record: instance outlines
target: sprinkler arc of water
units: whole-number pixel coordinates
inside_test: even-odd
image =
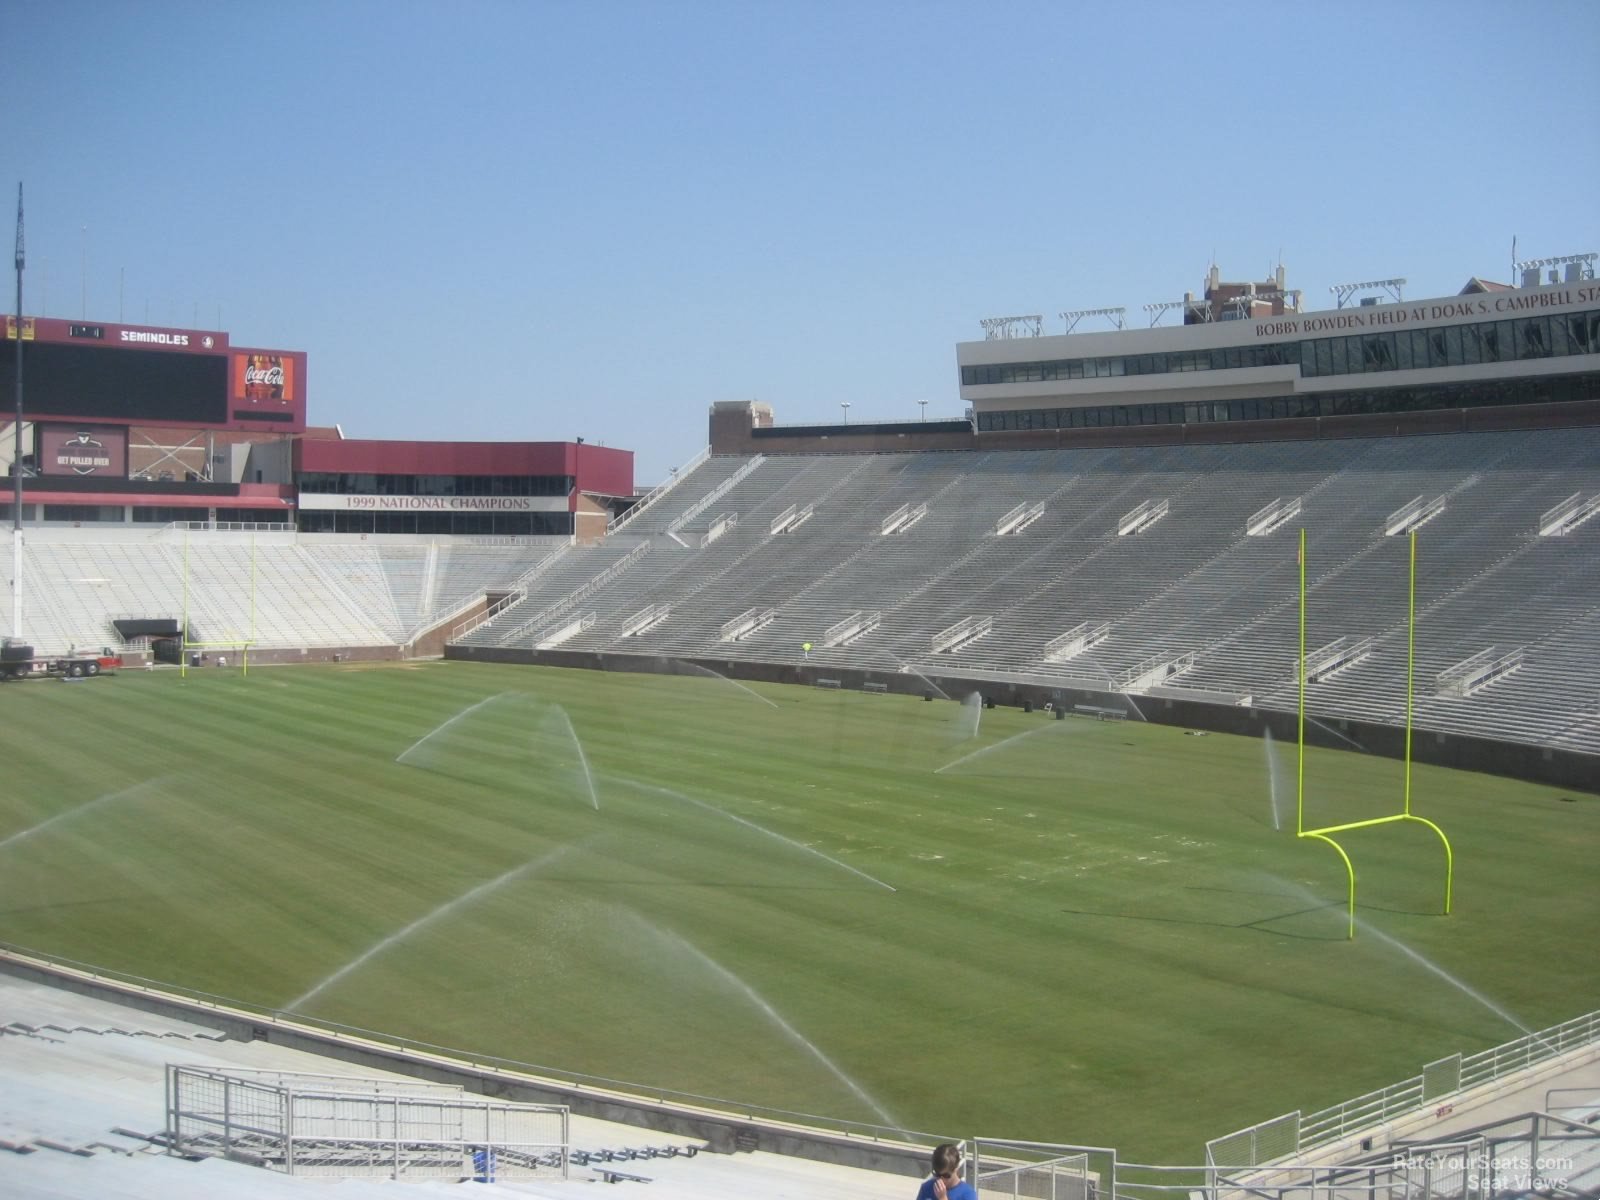
[[[632,914],[644,927],[669,944],[678,948],[742,994],[787,1037],[816,1060],[887,1126],[900,1130],[901,1124],[857,1082],[787,1020],[748,983],[682,936],[671,931],[661,929],[637,914]]]
[[[779,707],[777,703],[739,682],[711,669],[679,659],[672,660],[684,667],[722,681],[735,687],[771,707]]]
[[[898,892],[896,888],[875,877],[825,853],[709,803],[676,790],[623,777],[613,777],[619,782],[638,789],[650,791],[677,799],[707,810],[821,859],[891,892]]]
[[[442,904],[383,939],[325,978],[312,988],[284,1006],[282,1011],[291,1012],[298,1010],[317,996],[387,949],[398,944],[420,929],[460,908],[468,907],[475,900],[494,891],[520,874],[541,869],[568,853],[573,847],[562,846],[538,858],[529,860],[488,881],[477,885],[453,899]]]
[[[560,716],[566,727],[567,732],[577,753],[589,794],[592,806],[597,811],[601,809],[593,775],[584,749],[569,715],[564,707],[557,705],[555,710]]]
[[[40,832],[58,823],[82,814],[91,809],[118,799],[128,797],[152,785],[164,781],[159,778],[152,778],[111,793],[100,795],[49,817],[31,826],[0,840],[0,850]]]
[[[1405,943],[1358,917],[1356,921],[1357,927],[1388,944],[1426,970],[1432,973],[1501,1019],[1512,1025],[1525,1035],[1531,1035],[1535,1032],[1508,1011],[1486,996]]]
[[[397,756],[394,761],[399,764],[409,755],[425,743],[472,713],[511,693],[503,692],[482,699],[468,706],[428,732]]]
[[[935,769],[934,774],[943,772],[968,761],[991,753],[1035,734],[1050,731],[1056,727],[1054,721],[1051,724],[1037,727],[1014,735],[999,742],[972,752],[960,758]]]
[[[918,669],[905,660],[891,653],[888,656],[899,665],[902,671],[907,671],[916,676],[925,683],[942,698],[948,701],[953,700],[948,694]]]
[[[969,740],[978,736],[980,731],[983,706],[983,698],[981,693],[974,691],[965,696],[961,702],[963,713],[970,709],[972,714],[970,723],[971,727],[961,740]]]
[[[1366,753],[1365,748],[1361,743],[1313,717],[1307,715],[1306,720],[1324,731],[1345,742],[1359,751]]]
[[[1534,1031],[1508,1011],[1486,996],[1399,939],[1377,928],[1358,916],[1355,920],[1357,927],[1391,947],[1422,968],[1445,982],[1465,996],[1520,1031],[1524,1036],[1536,1036]],[[1267,875],[1269,879],[1311,902],[1323,907],[1323,902],[1308,889],[1273,875]]]
[[[1274,831],[1281,831],[1281,823],[1279,802],[1280,782],[1279,766],[1276,755],[1275,743],[1270,727],[1267,727],[1264,734],[1264,752],[1266,757],[1268,773],[1269,797]]]

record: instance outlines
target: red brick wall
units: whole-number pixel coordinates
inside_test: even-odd
[[[717,454],[793,455],[987,449],[1030,449],[1197,444],[1413,435],[1459,432],[1587,426],[1600,424],[1600,400],[1557,403],[1261,421],[973,433],[919,432],[912,426],[897,434],[840,432],[818,435],[798,426],[795,435],[753,437],[749,416],[726,411],[713,413],[710,429],[711,449]]]

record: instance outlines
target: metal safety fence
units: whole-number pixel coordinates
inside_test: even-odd
[[[1426,1065],[1421,1074],[1311,1114],[1292,1112],[1206,1142],[1207,1167],[1254,1167],[1328,1146],[1374,1127],[1439,1105],[1448,1097],[1509,1076],[1600,1040],[1600,1009],[1481,1052],[1465,1055],[1459,1053]]]
[[[1117,1161],[1115,1149],[984,1138],[973,1138],[968,1144],[968,1175],[982,1200],[1092,1200],[1116,1195]]]
[[[1531,1112],[1459,1132],[1446,1139],[1395,1144],[1383,1150],[1333,1162],[1312,1164],[1287,1162],[1240,1168],[1138,1164],[1121,1160],[1112,1148],[976,1139],[969,1143],[972,1178],[981,1200],[1026,1197],[1042,1200],[1290,1200],[1545,1200],[1600,1196],[1600,1089],[1577,1092],[1550,1093],[1546,1103],[1558,1112]]]
[[[166,1078],[169,1151],[178,1155],[221,1157],[295,1175],[491,1181],[533,1178],[566,1179],[569,1174],[570,1142],[568,1110],[563,1106],[531,1105],[468,1096],[456,1087],[338,1076],[300,1075],[169,1065]]]

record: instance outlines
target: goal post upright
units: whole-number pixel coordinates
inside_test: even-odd
[[[1299,583],[1297,680],[1298,684],[1297,765],[1297,836],[1304,836],[1304,793],[1306,689],[1306,573],[1305,567],[1306,547],[1306,529],[1300,527],[1297,558]]]
[[[179,639],[179,656],[180,678],[186,680],[191,650],[208,651],[212,649],[238,651],[242,678],[248,676],[249,651],[256,641],[256,545],[253,531],[250,542],[249,629],[247,638],[217,641],[194,641],[190,639],[189,612],[189,598],[190,566],[188,529],[184,530],[182,565],[182,618]]]
[[[1416,530],[1410,531],[1408,590],[1408,641],[1406,709],[1402,811],[1393,815],[1306,829],[1304,822],[1304,780],[1306,701],[1306,663],[1305,644],[1306,622],[1306,532],[1303,527],[1300,531],[1298,559],[1299,563],[1298,752],[1297,838],[1318,840],[1330,845],[1338,854],[1346,869],[1348,884],[1348,939],[1354,940],[1356,929],[1357,876],[1353,861],[1343,847],[1330,834],[1408,821],[1425,825],[1437,834],[1444,846],[1446,863],[1443,914],[1450,915],[1453,899],[1453,849],[1443,830],[1435,822],[1411,813],[1412,740],[1414,709],[1416,544]]]
[[[1417,561],[1417,531],[1413,528],[1410,533],[1409,559],[1407,704],[1405,742],[1404,818],[1421,823],[1434,830],[1443,843],[1446,859],[1443,914],[1450,915],[1453,904],[1453,848],[1443,830],[1431,820],[1413,815],[1411,810],[1412,754],[1414,699],[1416,565]]]
[[[189,631],[189,540],[187,528],[185,528],[183,542],[182,565],[182,619],[179,642],[180,648],[179,655],[180,679],[186,679],[188,657]]]
[[[1409,536],[1407,676],[1405,738],[1404,747],[1404,780],[1403,811],[1408,817],[1411,812],[1412,778],[1412,755],[1414,700],[1415,630],[1416,563],[1417,534],[1414,527]]]

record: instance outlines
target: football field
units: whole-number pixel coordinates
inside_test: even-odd
[[[704,674],[650,676],[439,662],[124,674],[80,683],[28,682],[0,688],[6,786],[0,794],[0,942],[302,1016],[585,1077],[777,1110],[930,1132],[1107,1145],[1138,1161],[1198,1162],[1206,1139],[1296,1108],[1311,1110],[1402,1079],[1443,1054],[1481,1049],[1598,1007],[1600,800],[1590,794],[1424,767],[1414,768],[1413,811],[1441,825],[1456,850],[1454,914],[1440,916],[1445,865],[1438,837],[1420,825],[1378,825],[1343,837],[1360,877],[1359,935],[1346,941],[1345,869],[1329,846],[1295,838],[1295,747],[1127,721],[1065,720],[950,701],[737,683]],[[1356,752],[1311,751],[1305,772],[1307,828],[1399,812],[1403,764]]]

